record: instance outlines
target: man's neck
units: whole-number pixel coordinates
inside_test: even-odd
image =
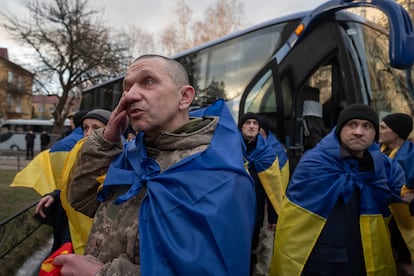
[[[405,140],[402,139],[398,137],[394,140],[386,144],[386,146],[389,150],[393,150],[399,147],[403,144]]]

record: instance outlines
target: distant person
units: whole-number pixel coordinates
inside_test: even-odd
[[[258,249],[260,234],[262,228],[264,224],[265,214],[267,214],[267,222],[266,227],[269,231],[274,232],[276,225],[278,214],[276,209],[280,204],[282,196],[281,192],[282,188],[281,177],[276,148],[268,142],[267,138],[259,134],[260,126],[260,118],[256,113],[248,112],[242,116],[239,122],[240,135],[243,152],[243,157],[245,161],[245,165],[255,184],[256,208],[256,221],[252,237],[251,260],[251,273],[254,273],[260,257],[264,257],[259,255]],[[268,267],[266,267],[264,272],[267,272]],[[279,200],[274,199],[279,198]]]
[[[287,152],[284,145],[278,140],[276,136],[271,130],[271,122],[269,118],[264,115],[260,115],[260,128],[259,132],[267,142],[271,146],[276,150],[279,164],[282,193],[283,193],[287,186],[289,179],[289,162]],[[264,275],[268,275],[269,270],[272,256],[273,254],[273,250],[275,230],[276,224],[273,228],[268,225],[261,227],[258,245],[256,248],[257,259],[257,263],[254,269],[254,275],[257,276]],[[270,203],[266,202],[268,209]]]
[[[51,136],[48,134],[46,130],[43,130],[40,136],[41,146],[41,151],[45,150],[50,147],[49,146],[51,140]]]
[[[404,170],[408,186],[414,186],[414,144],[409,141],[408,138],[413,129],[413,120],[410,115],[401,113],[393,113],[384,117],[380,123],[379,136],[379,142],[381,146],[381,151],[398,162]],[[409,250],[398,227],[394,217],[392,217],[389,225],[392,245],[394,250],[394,254],[396,259],[399,275],[403,275],[410,276],[414,275],[414,271],[412,265],[412,258]]]
[[[33,132],[33,130],[31,130],[25,135],[26,147],[26,160],[30,160],[33,159],[34,153],[34,143],[36,136]]]
[[[67,200],[67,186],[70,182],[69,175],[78,152],[84,142],[78,135],[71,137],[76,134],[76,130],[58,142],[63,142],[66,140],[72,144],[72,149],[65,155],[64,165],[61,169],[61,175],[57,184],[58,189],[43,197],[36,206],[35,211],[39,220],[43,222],[54,226],[54,242],[52,248],[53,252],[66,242],[72,241],[75,252],[82,253],[88,233],[83,232],[79,229],[87,229],[88,221],[84,222],[84,225],[80,226],[77,220],[76,213],[72,212]],[[82,138],[90,135],[93,131],[106,125],[109,119],[111,112],[103,109],[94,109],[86,113],[84,112],[79,112],[74,115],[75,120],[83,114],[80,119],[79,124],[83,132]],[[78,139],[75,145],[72,143]]]

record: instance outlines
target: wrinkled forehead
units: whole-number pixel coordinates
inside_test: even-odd
[[[166,62],[162,59],[158,57],[147,57],[149,58],[144,58],[136,60],[130,65],[127,71],[127,75],[137,71],[146,69],[147,70],[153,70],[155,69],[160,70],[166,66]]]

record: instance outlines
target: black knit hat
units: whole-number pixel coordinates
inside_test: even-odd
[[[346,123],[350,120],[355,119],[366,120],[372,123],[376,132],[376,140],[378,139],[379,131],[379,122],[378,117],[375,111],[369,106],[365,104],[357,103],[348,106],[340,112],[337,123],[336,128],[336,134],[339,138],[341,130]]]
[[[271,129],[271,123],[270,119],[266,116],[262,115],[261,117],[260,115],[260,128],[262,128],[267,134]]]
[[[381,120],[396,134],[401,138],[405,140],[407,139],[413,128],[413,122],[412,117],[406,114],[400,113],[394,113],[386,116]]]
[[[83,125],[83,121],[88,118],[95,119],[100,121],[106,125],[108,123],[111,113],[110,111],[102,109],[94,109],[90,111],[87,114],[82,117],[81,122],[81,126]]]
[[[260,117],[256,114],[252,112],[247,112],[249,113],[244,114],[241,118],[238,125],[239,129],[241,129],[243,125],[247,120],[252,119],[257,120],[255,121],[259,122],[259,129],[260,127]]]
[[[86,113],[90,110],[81,110],[72,115],[72,119],[75,127],[83,126],[82,125],[82,119],[85,114],[88,114]]]

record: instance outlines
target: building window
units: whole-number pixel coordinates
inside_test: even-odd
[[[13,81],[13,73],[14,72],[10,71],[8,73],[8,83],[12,83]]]
[[[7,109],[8,111],[12,111],[13,107],[13,98],[11,94],[7,94]]]
[[[16,112],[20,113],[22,111],[21,104],[21,98],[17,98],[16,101]]]
[[[18,87],[20,90],[23,86],[23,78],[24,77],[20,76],[18,78]]]

